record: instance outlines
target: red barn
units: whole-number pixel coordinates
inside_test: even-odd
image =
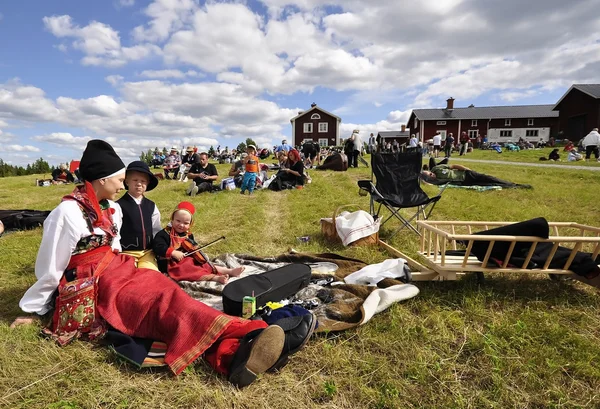
[[[314,102],[308,111],[302,111],[295,117],[290,120],[292,127],[292,146],[299,146],[305,140],[311,140],[317,143],[321,146],[335,146],[339,144],[339,126],[341,122],[341,118],[317,106]]]
[[[467,132],[471,139],[487,137],[489,142],[515,142],[522,138],[531,142],[536,142],[542,139],[546,141],[552,136],[557,136],[558,130],[558,112],[553,111],[554,105],[493,106],[489,107],[478,107],[454,108],[454,98],[448,98],[446,108],[424,109],[416,109],[412,111],[407,125],[420,141],[425,141],[431,138],[438,132],[445,138],[447,134],[452,133],[456,141],[462,132]]]
[[[569,89],[556,104],[553,109],[559,112],[559,123],[560,139],[565,138],[577,142],[586,135],[594,128],[600,127],[600,84],[574,84]]]

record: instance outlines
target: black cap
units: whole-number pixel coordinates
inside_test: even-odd
[[[134,171],[140,172],[145,174],[149,176],[149,182],[146,191],[150,191],[154,189],[158,184],[158,180],[156,176],[152,173],[149,167],[145,162],[141,161],[135,161],[130,163],[127,167],[127,172]],[[125,188],[129,189],[128,188],[125,183]]]
[[[86,181],[90,182],[110,176],[120,171],[125,169],[125,165],[116,153],[111,145],[102,140],[90,140],[84,151],[80,162],[79,171],[82,178]]]

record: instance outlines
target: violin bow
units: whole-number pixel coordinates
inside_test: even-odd
[[[198,248],[194,250],[184,254],[184,257],[186,257],[198,252],[205,248],[210,246],[216,243],[226,239],[225,235],[220,237],[208,243],[198,247]]]

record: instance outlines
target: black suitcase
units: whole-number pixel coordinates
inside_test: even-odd
[[[229,315],[242,316],[242,305],[243,297],[254,295],[256,299],[256,308],[260,308],[270,301],[279,301],[291,296],[309,284],[311,275],[311,269],[308,265],[302,264],[293,264],[263,273],[249,276],[233,281],[225,286],[222,293],[222,297],[224,312]]]

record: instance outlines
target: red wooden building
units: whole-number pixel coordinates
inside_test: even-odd
[[[559,112],[559,137],[571,140],[577,142],[586,135],[594,128],[600,127],[600,84],[574,84],[569,89],[556,104],[553,109]]]
[[[302,111],[295,117],[290,120],[292,127],[292,146],[299,146],[305,140],[311,140],[317,143],[321,146],[334,146],[339,145],[339,126],[341,122],[341,118],[317,106],[314,102],[308,111]]]
[[[454,108],[454,98],[448,98],[446,108],[424,109],[416,109],[412,111],[407,125],[420,141],[425,141],[432,138],[439,131],[443,139],[451,132],[457,142],[462,132],[467,132],[471,139],[487,137],[489,142],[515,142],[522,138],[534,142],[542,139],[547,141],[551,135],[557,137],[558,129],[558,112],[553,111],[554,105],[493,106],[489,107],[478,107]]]

